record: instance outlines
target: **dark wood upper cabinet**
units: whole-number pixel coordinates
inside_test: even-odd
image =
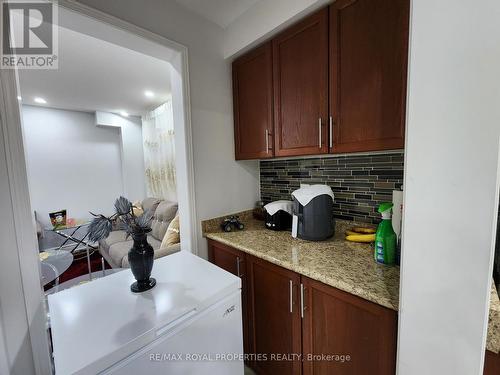
[[[243,330],[244,352],[249,354],[251,347],[249,340],[249,333],[248,329],[249,327],[247,311],[247,286],[245,253],[231,247],[212,240],[208,240],[208,260],[212,263],[225,270],[241,278],[242,286],[242,291],[241,295],[242,301],[242,307],[243,317],[242,315]]]
[[[327,124],[328,108],[328,10],[324,9],[285,30],[272,41],[273,49],[274,122],[275,126],[274,146],[276,156],[289,156],[328,153],[328,128]]]
[[[251,341],[253,345],[252,352],[267,356],[267,360],[255,361],[252,366],[258,374],[289,375],[297,375],[301,373],[301,361],[272,360],[271,354],[286,354],[301,353],[301,319],[299,310],[298,287],[300,280],[300,276],[293,272],[274,265],[266,261],[247,255],[247,265],[249,285],[249,308]]]
[[[350,359],[343,362],[332,360],[304,361],[304,375],[327,375],[331,374],[346,375],[368,374],[373,375],[395,375],[397,330],[397,313],[393,311],[303,276],[305,306],[303,324],[303,354],[306,359],[311,355],[332,354],[349,355]]]
[[[337,153],[394,149],[404,148],[404,131],[405,119],[408,33],[409,23],[409,0],[337,0],[330,8],[330,113],[333,117],[333,152]]]
[[[302,20],[283,31],[270,42],[253,50],[235,61],[233,67],[235,134],[235,149],[236,159],[247,159],[325,154],[329,152],[336,153],[363,152],[404,148],[409,16],[410,0],[338,0],[330,6]]]
[[[233,95],[235,135],[235,153],[236,159],[245,159],[268,158],[273,156],[273,101],[272,78],[272,44],[268,42],[234,61],[232,66],[233,72]]]

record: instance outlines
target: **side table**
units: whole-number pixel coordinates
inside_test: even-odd
[[[69,268],[73,261],[73,255],[70,251],[64,250],[60,250],[50,249],[39,253],[41,267],[41,271],[42,285],[44,286],[53,281],[56,280],[56,286],[59,282],[59,276]]]

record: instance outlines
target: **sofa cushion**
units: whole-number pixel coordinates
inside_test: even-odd
[[[112,231],[106,239],[100,241],[100,245],[106,248],[108,248],[115,243],[127,241],[126,234],[126,232],[122,230],[115,230],[117,231]]]
[[[175,217],[170,223],[168,227],[164,237],[161,244],[161,248],[167,247],[180,242],[179,218],[178,214]]]
[[[128,252],[131,248],[133,244],[133,240],[128,240],[130,241],[119,242],[114,244],[110,246],[108,254],[114,264],[118,265],[118,267],[122,267],[123,258],[128,256]]]
[[[154,257],[155,259],[163,257],[179,251],[181,250],[181,245],[182,244],[179,243],[155,250],[155,254]]]
[[[160,258],[177,252],[180,251],[180,243],[161,249],[155,250],[154,257],[154,259]],[[123,268],[130,268],[130,265],[128,261],[128,256],[125,256],[122,263],[120,267]]]
[[[163,239],[170,223],[174,218],[176,216],[178,205],[176,202],[162,201],[157,208],[151,225],[152,229],[151,235],[156,239],[161,242]]]
[[[150,198],[145,198],[142,202],[142,207],[141,207],[144,212],[151,210],[154,212],[158,206],[161,201],[160,199],[154,198],[148,197]]]
[[[159,249],[161,245],[161,241],[159,241],[156,239],[150,234],[147,237],[148,243],[152,246],[155,251]]]
[[[119,265],[119,267],[125,268],[129,267],[128,260],[128,253],[133,245],[133,240],[129,238],[129,240],[121,242],[117,242],[110,246],[109,249],[108,254],[114,264]],[[148,243],[154,248],[155,252],[160,248],[161,242],[156,239],[150,235],[148,235]]]

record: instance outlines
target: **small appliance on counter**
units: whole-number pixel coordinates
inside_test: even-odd
[[[292,236],[307,240],[316,241],[326,240],[334,235],[335,221],[333,215],[333,205],[334,195],[330,187],[326,185],[305,185],[292,193],[293,205]]]
[[[286,200],[277,200],[279,201],[272,202],[264,206],[265,214],[265,224],[266,228],[277,231],[284,230],[290,230],[292,226],[292,212],[293,202]]]
[[[403,198],[403,186],[401,186],[401,190],[393,190],[393,206],[392,225],[397,238],[396,253],[396,265],[400,265],[401,254],[402,232],[402,225],[403,205],[404,207]]]

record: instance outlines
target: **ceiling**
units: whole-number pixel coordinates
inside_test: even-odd
[[[132,115],[139,115],[165,102],[170,96],[170,63],[64,28],[59,27],[58,70],[20,70],[19,75],[22,103],[32,105],[41,105],[34,102],[35,97],[44,98],[48,103],[42,106],[91,112],[98,110],[117,113],[124,111]],[[155,97],[146,97],[144,93],[147,90],[153,92]]]
[[[252,6],[260,0],[175,0],[181,5],[208,20],[215,23],[223,28],[225,28]]]

